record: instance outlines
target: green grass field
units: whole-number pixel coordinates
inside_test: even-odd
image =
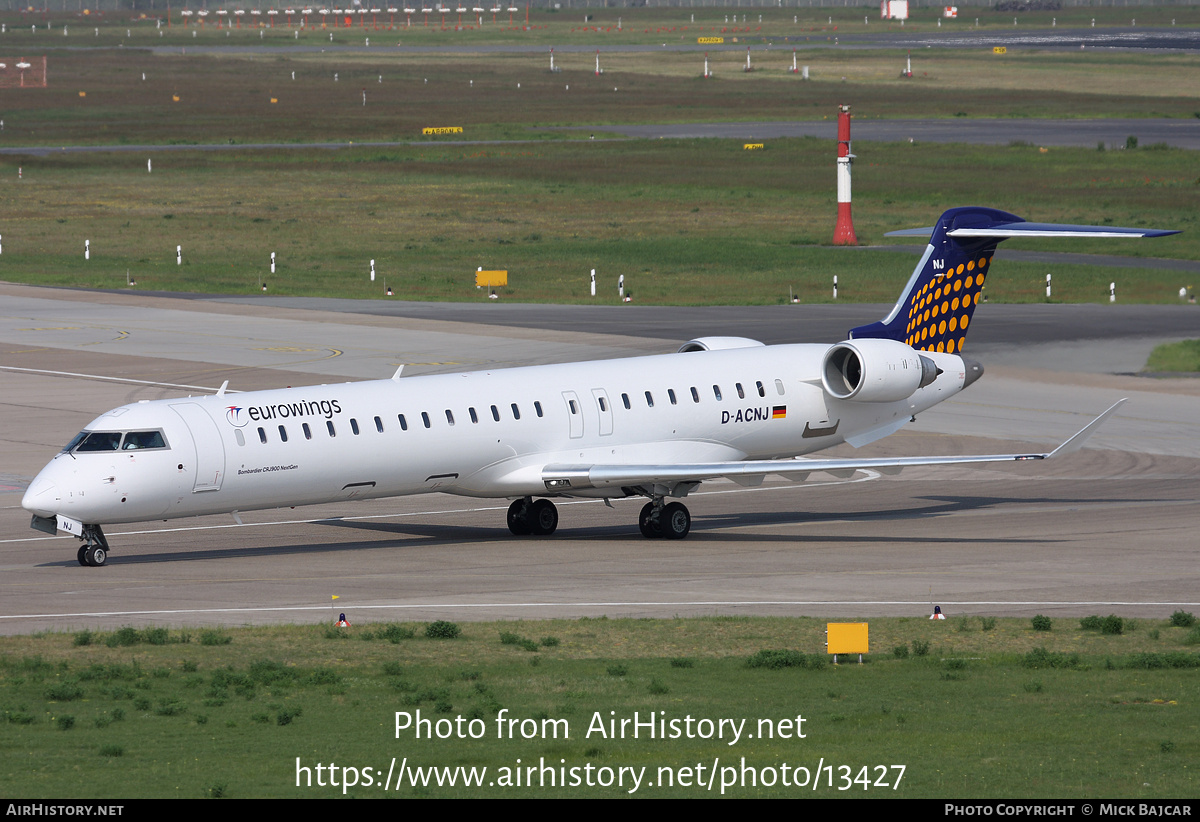
[[[1181,373],[1200,372],[1200,340],[1185,340],[1177,343],[1166,344],[1156,347],[1148,360],[1145,370],[1150,372]]]
[[[216,630],[138,629],[0,638],[1,792],[21,797],[384,797],[383,776],[394,768],[488,768],[483,787],[422,785],[412,769],[389,791],[400,796],[622,796],[630,787],[586,785],[586,769],[646,768],[639,796],[689,796],[724,795],[749,796],[975,797],[1188,798],[1196,794],[1198,630],[1163,620],[1121,620],[1119,635],[1098,616],[1089,630],[1077,619],[1055,619],[1049,631],[1034,631],[1029,620],[962,617],[935,624],[925,619],[873,619],[867,663],[832,666],[823,651],[825,621],[813,619],[564,620],[464,624],[457,639],[427,639],[425,624],[359,625],[349,629],[312,626]],[[613,738],[606,723],[634,715],[679,721],[677,738]],[[517,763],[577,769],[580,785],[487,785],[516,773]],[[358,786],[317,786],[317,764],[354,769]],[[699,720],[746,720],[740,739],[716,738]],[[696,764],[718,769],[714,788],[667,786],[665,777],[708,779]],[[825,763],[817,791],[782,784],[785,763],[797,782]],[[405,725],[424,717],[436,738],[419,738]],[[297,789],[297,761],[310,771]],[[743,776],[743,766],[755,769],[757,786]]]
[[[597,302],[617,302],[615,281],[623,274],[638,303],[778,303],[793,294],[806,303],[832,300],[832,276],[839,276],[839,300],[891,302],[916,262],[910,255],[830,248],[834,207],[828,147],[813,139],[772,141],[764,152],[744,152],[739,142],[723,140],[556,143],[541,145],[451,146],[292,152],[174,153],[156,156],[151,174],[140,154],[65,155],[5,161],[0,184],[10,208],[4,227],[3,279],[54,285],[121,288],[129,275],[144,290],[250,293],[266,278],[270,293],[383,299],[384,279],[400,299],[483,300],[473,284],[476,267],[510,271],[505,299],[540,302],[588,301],[588,271],[596,267],[603,287]],[[856,147],[855,218],[860,243],[882,243],[888,230],[930,224],[945,206],[970,203],[993,205],[1039,220],[1191,228],[1197,219],[1191,154],[1176,150],[1121,152],[1057,149],[880,144]],[[1176,271],[1055,266],[1055,300],[1103,302],[1114,279],[1121,300],[1176,303],[1183,281]],[[1026,247],[1196,259],[1200,252],[1196,231],[1160,240],[1105,244],[1059,241]],[[988,286],[991,299],[1026,302],[1044,299],[1045,266],[1008,262]],[[277,253],[277,275],[269,276],[270,252]],[[370,259],[376,259],[377,283],[368,279]],[[20,182],[12,174],[15,162],[24,162]],[[90,242],[91,260],[83,261],[85,240]]]

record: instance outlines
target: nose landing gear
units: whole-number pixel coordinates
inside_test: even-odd
[[[99,567],[106,565],[109,547],[100,525],[84,525],[82,539],[84,544],[78,549],[77,558],[79,564],[83,566]]]

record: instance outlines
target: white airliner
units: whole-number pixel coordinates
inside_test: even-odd
[[[1030,223],[999,210],[960,207],[946,212],[935,227],[897,233],[930,235],[930,243],[890,314],[880,322],[854,329],[842,343],[767,346],[746,338],[697,338],[668,355],[417,377],[228,394],[140,402],[113,409],[91,422],[35,478],[21,501],[37,530],[76,535],[80,565],[103,566],[109,550],[102,525],[431,492],[512,499],[507,525],[515,535],[550,535],[559,523],[552,497],[648,498],[637,523],[646,538],[685,538],[692,518],[680,500],[703,481],[724,477],[751,487],[773,474],[800,481],[816,471],[848,476],[860,468],[890,472],[910,466],[1043,459],[1073,452],[1115,411],[1119,402],[1050,453],[883,459],[810,459],[802,456],[845,442],[858,447],[895,432],[919,413],[957,394],[982,376],[982,366],[960,354],[997,242],[1013,236],[1153,237],[1177,232]]]

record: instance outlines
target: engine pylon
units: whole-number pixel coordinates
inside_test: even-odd
[[[851,152],[850,123],[850,106],[839,106],[838,121],[837,186],[838,204],[837,218],[833,240],[833,245],[856,245],[857,241],[853,225],[851,210],[851,167],[854,156]]]

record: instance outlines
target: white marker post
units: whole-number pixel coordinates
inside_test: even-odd
[[[592,297],[596,297],[596,272],[594,268],[592,268],[590,276],[590,292]]]
[[[273,276],[276,272],[276,253],[271,251],[270,264],[270,272]]]
[[[1047,272],[1046,279],[1046,287],[1045,291],[1047,300],[1051,298],[1052,291],[1051,280],[1051,274]]]
[[[832,296],[835,301],[838,297],[838,279],[837,275],[833,275],[833,292]]]
[[[152,159],[148,157],[147,164],[147,169],[148,173],[152,173]]]
[[[90,240],[85,240],[85,260],[90,260]]]
[[[181,245],[177,245],[177,265],[181,265],[182,261],[182,256]]]
[[[618,282],[618,293],[620,298],[623,299],[624,297],[624,275],[620,274]]]
[[[375,261],[373,258],[370,262],[370,281],[374,282],[376,277],[375,268]]]
[[[1110,293],[1109,297],[1110,303],[1115,303],[1115,282],[1110,282]]]

